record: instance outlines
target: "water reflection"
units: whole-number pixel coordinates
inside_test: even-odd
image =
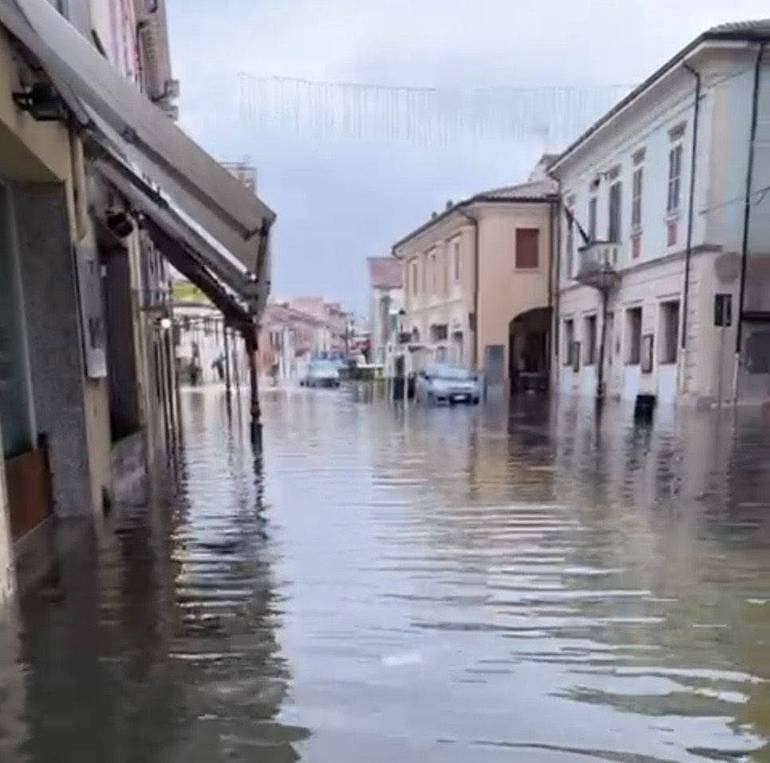
[[[186,447],[180,458],[177,490],[159,489],[151,507],[121,507],[105,532],[84,534],[74,551],[63,556],[51,574],[24,597],[19,612],[17,676],[23,679],[15,705],[3,718],[14,718],[17,727],[0,737],[15,754],[2,760],[54,761],[78,760],[197,761],[236,760],[297,761],[293,745],[307,734],[303,729],[280,723],[278,716],[290,674],[275,637],[281,614],[281,597],[273,587],[269,526],[264,516],[262,463],[238,437],[224,428],[222,398],[192,394],[185,397]],[[12,622],[0,629],[5,638],[13,638]],[[2,687],[7,692],[7,672],[2,671]]]
[[[356,384],[347,390],[269,389],[263,394],[264,457],[249,447],[248,418],[236,407],[230,420],[221,392],[197,390],[183,394],[186,427],[177,492],[119,513],[114,527],[91,537],[21,604],[19,627],[0,625],[0,756],[1,760],[326,761],[482,761],[766,759],[770,754],[770,427],[749,412],[714,414],[658,411],[654,425],[635,426],[631,411],[609,404],[598,421],[591,407],[540,402],[433,410],[389,404],[377,390]]]

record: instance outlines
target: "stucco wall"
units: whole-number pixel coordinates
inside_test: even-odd
[[[509,378],[509,325],[514,318],[526,311],[548,305],[548,296],[550,257],[550,206],[546,203],[484,208],[479,216],[480,265],[479,270],[479,360],[483,363],[484,347],[501,344],[504,348],[504,369],[505,379]],[[539,229],[539,255],[537,268],[516,269],[516,228]]]
[[[101,504],[101,485],[109,485],[109,430],[105,382],[101,381],[86,381],[83,374],[78,304],[72,248],[69,242],[69,223],[64,184],[25,184],[14,187],[13,198],[28,330],[33,399],[39,432],[48,435],[56,512],[60,516],[88,514]]]
[[[706,49],[691,62],[702,75],[703,85],[696,159],[691,266],[685,351],[680,351],[677,365],[660,365],[658,353],[660,340],[659,303],[667,299],[680,300],[680,320],[684,318],[684,272],[693,131],[694,77],[680,70],[657,84],[585,144],[557,169],[565,198],[574,198],[575,217],[586,229],[591,182],[598,178],[597,239],[607,238],[609,184],[618,178],[622,183],[621,246],[618,267],[621,282],[610,299],[610,310],[615,310],[614,336],[620,335],[620,363],[613,348],[612,365],[606,369],[607,393],[631,400],[640,392],[653,392],[662,403],[678,399],[691,402],[728,401],[734,394],[735,360],[734,354],[739,284],[737,265],[743,229],[743,195],[747,164],[754,49]],[[567,272],[567,236],[562,234],[560,293],[560,358],[554,365],[555,382],[562,393],[593,394],[584,377],[595,372],[582,368],[577,374],[564,366],[564,318],[575,317],[575,339],[581,342],[582,316],[599,308],[598,291],[577,285]],[[626,308],[636,305],[643,307],[642,334],[653,333],[655,338],[654,368],[652,374],[641,374],[638,368],[625,365],[626,345],[624,315]],[[667,240],[668,155],[672,144],[672,129],[683,126],[683,155],[677,240],[671,247]],[[645,152],[641,227],[641,254],[637,260],[631,256],[631,208],[633,155],[642,148]],[[714,295],[729,294],[733,300],[733,327],[714,327]],[[605,173],[619,167],[617,178],[610,180]],[[577,230],[574,235],[575,249],[582,243]]]

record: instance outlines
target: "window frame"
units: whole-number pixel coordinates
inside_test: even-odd
[[[458,237],[452,240],[452,256],[453,260],[452,264],[453,270],[453,283],[460,283],[462,274],[461,265],[461,257],[460,238]]]
[[[644,165],[640,164],[634,167],[632,174],[631,213],[631,230],[633,234],[638,234],[642,228],[642,200],[644,181]]]
[[[682,140],[680,138],[670,146],[667,182],[667,199],[666,212],[669,217],[678,216],[681,212],[681,190],[683,170],[684,145]]]
[[[594,366],[597,362],[598,317],[596,313],[591,313],[583,316],[583,339],[582,346],[583,355],[582,366]],[[592,331],[588,330],[591,325]]]
[[[622,240],[622,223],[623,185],[622,180],[616,179],[610,184],[608,192],[608,202],[607,241],[614,243],[620,243]]]
[[[570,212],[566,216],[567,220],[565,240],[566,270],[565,274],[568,281],[573,279],[575,264],[575,227],[574,212],[575,198],[572,196],[567,198],[565,204],[565,208]]]
[[[541,230],[537,227],[516,227],[514,234],[514,269],[518,271],[534,272],[539,271],[541,266],[540,249],[540,236]],[[524,265],[519,263],[519,236],[524,233],[528,234],[534,234],[535,244],[535,265]]]
[[[640,305],[633,305],[625,308],[625,365],[630,366],[641,366],[642,354],[643,312],[643,307]],[[631,316],[632,313],[639,315],[638,330],[635,337],[632,333]]]
[[[681,301],[678,297],[663,299],[658,303],[659,319],[659,330],[658,355],[657,360],[660,365],[676,365],[679,359],[681,312]],[[673,326],[673,332],[671,332],[672,324],[668,317],[672,305],[676,305],[676,320]]]
[[[593,192],[589,198],[588,207],[588,231],[589,240],[592,242],[596,241],[596,232],[598,224],[598,195]]]
[[[564,350],[563,361],[563,365],[570,368],[573,364],[573,354],[575,343],[575,322],[574,318],[563,318],[563,325]]]

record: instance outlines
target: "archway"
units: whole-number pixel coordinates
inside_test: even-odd
[[[551,324],[552,308],[548,307],[532,309],[519,314],[509,323],[509,374],[512,394],[531,391],[547,391],[548,386],[550,362],[549,341]]]

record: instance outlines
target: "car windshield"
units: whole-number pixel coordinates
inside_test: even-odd
[[[465,368],[454,366],[438,366],[428,371],[428,376],[446,380],[469,380],[473,378],[473,374]]]

